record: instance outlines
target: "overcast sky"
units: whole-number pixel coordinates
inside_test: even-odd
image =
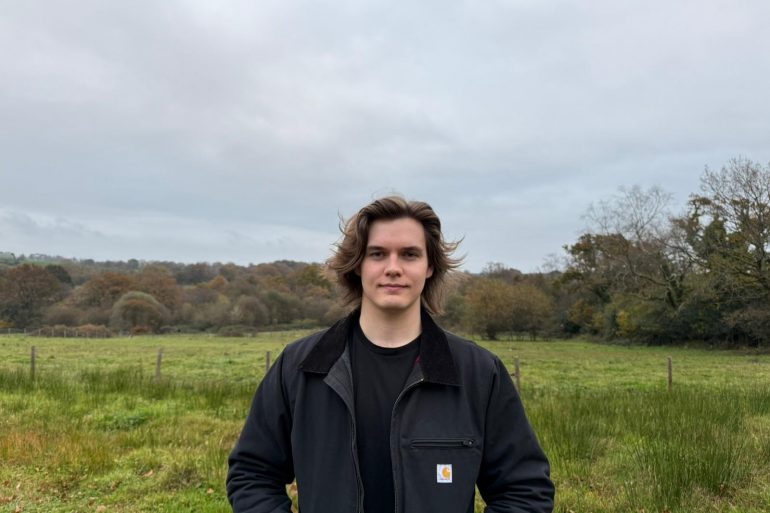
[[[429,202],[441,217],[447,238],[464,238],[465,268],[475,272],[491,261],[532,272],[579,235],[589,204],[615,193],[619,186],[660,186],[674,195],[674,208],[682,209],[689,193],[696,192],[705,165],[717,169],[738,155],[764,163],[770,162],[770,1],[424,1],[416,2],[328,1],[50,2],[0,0],[0,251],[53,254],[93,259],[260,262],[282,259],[323,261],[338,236],[338,215],[348,217],[373,198],[393,192]]]

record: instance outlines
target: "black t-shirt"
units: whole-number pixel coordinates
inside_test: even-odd
[[[390,448],[390,425],[394,403],[401,392],[419,354],[420,336],[406,345],[396,348],[385,348],[377,346],[367,339],[358,324],[349,345],[354,385],[357,446],[360,470],[364,489],[364,513],[391,513],[395,510],[393,476],[392,472]]]

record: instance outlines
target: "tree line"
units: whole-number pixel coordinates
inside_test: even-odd
[[[744,158],[735,158],[718,170],[706,169],[701,177],[700,191],[692,194],[681,213],[671,214],[671,196],[658,187],[625,189],[615,196],[592,206],[587,215],[591,227],[573,244],[566,247],[569,260],[564,273],[558,279],[563,307],[563,327],[566,332],[596,334],[606,338],[623,338],[662,344],[680,341],[701,340],[724,344],[770,345],[770,168]]]
[[[526,273],[492,262],[479,273],[459,273],[451,281],[441,322],[445,327],[494,339],[513,334],[536,338],[580,335],[661,344],[698,340],[719,344],[769,345],[770,335],[770,167],[737,157],[718,170],[705,169],[700,187],[679,213],[672,212],[671,195],[658,187],[621,189],[617,194],[592,205],[586,215],[588,227],[573,243],[565,245],[562,262],[547,272]],[[325,326],[346,314],[336,290],[321,264],[285,261],[243,266],[230,263],[100,262],[34,255],[17,257],[9,253],[0,253],[0,327],[32,330],[44,327],[78,327],[87,332],[106,334],[117,332],[215,332],[227,335],[240,335],[259,330]]]

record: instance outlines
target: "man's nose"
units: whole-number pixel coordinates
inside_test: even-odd
[[[401,275],[401,269],[399,257],[396,253],[388,258],[388,265],[385,271],[387,275]]]

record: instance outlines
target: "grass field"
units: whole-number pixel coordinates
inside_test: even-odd
[[[265,370],[265,351],[275,359],[285,345],[303,333],[265,333],[253,338],[224,338],[201,336],[136,337],[129,339],[53,339],[0,336],[0,512],[229,512],[224,490],[227,455],[237,437],[253,393]],[[694,349],[611,346],[581,342],[513,342],[481,342],[502,357],[511,372],[515,356],[521,360],[522,396],[532,422],[552,462],[558,512],[765,512],[770,510],[770,355]],[[161,381],[153,379],[158,347],[164,347]],[[674,388],[667,391],[666,357],[673,358]],[[30,346],[36,345],[36,379],[30,379]]]

